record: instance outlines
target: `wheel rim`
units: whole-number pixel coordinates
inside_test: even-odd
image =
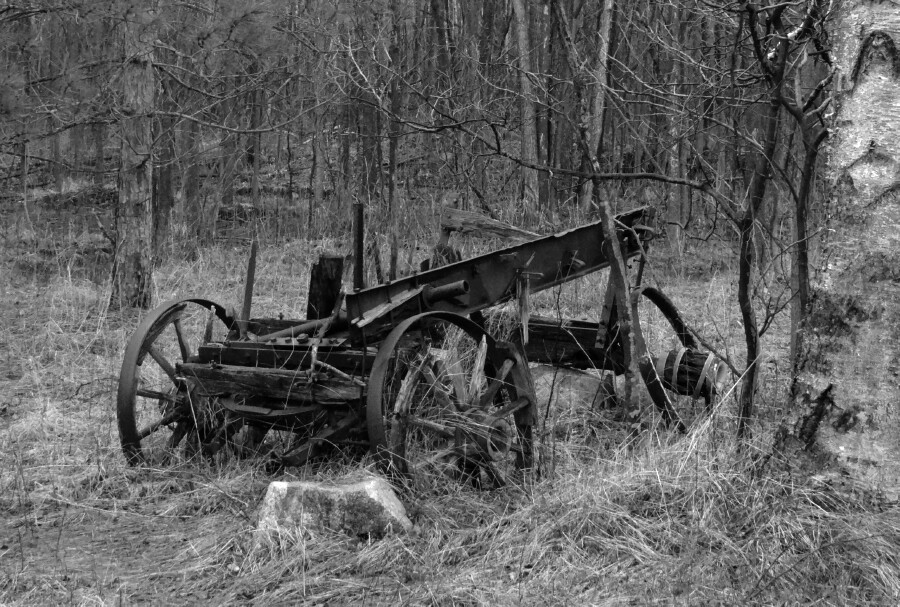
[[[386,467],[418,492],[446,491],[449,478],[481,488],[501,487],[515,477],[525,461],[530,461],[530,446],[521,413],[530,403],[523,396],[528,392],[512,369],[516,362],[479,326],[463,317],[446,312],[431,312],[409,319],[397,327],[380,346],[370,377],[367,420],[372,449]]]
[[[234,324],[223,307],[202,298],[167,302],[151,312],[138,327],[128,342],[120,375],[117,398],[117,411],[120,440],[127,461],[132,465],[163,465],[176,456],[192,457],[202,445],[216,439],[216,434],[226,431],[224,411],[215,400],[202,396],[191,381],[178,375],[177,365],[196,356],[200,345],[208,341],[222,340]]]

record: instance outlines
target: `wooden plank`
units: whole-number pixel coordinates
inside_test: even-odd
[[[249,367],[291,369],[308,369],[312,363],[311,347],[308,343],[294,346],[253,342],[230,342],[226,344],[214,343],[199,347],[198,362]],[[369,348],[367,352],[359,349],[338,348],[320,345],[317,354],[317,360],[328,364],[349,375],[358,377],[362,376],[362,369],[370,367],[376,353],[375,348]]]
[[[421,286],[415,289],[393,294],[390,300],[376,305],[374,308],[364,311],[362,315],[353,320],[353,325],[360,329],[366,326],[375,320],[391,312],[395,312],[403,308],[408,302],[422,293],[425,287]]]
[[[539,234],[513,226],[507,223],[488,217],[476,212],[463,210],[450,207],[443,207],[441,215],[441,230],[446,231],[456,231],[462,234],[474,234],[478,236],[493,236],[516,242],[522,242],[539,238]]]
[[[322,413],[322,408],[310,405],[281,407],[268,407],[256,405],[250,405],[243,402],[235,403],[227,402],[223,402],[223,406],[230,411],[246,417],[261,419],[272,418],[299,417],[301,416],[314,418]]]
[[[356,404],[364,397],[364,390],[358,385],[341,378],[321,376],[325,374],[291,370],[255,368],[228,365],[213,366],[208,364],[192,363],[184,363],[177,366],[178,373],[195,381],[200,392],[207,396],[261,397],[282,400],[286,403],[314,404],[325,407],[334,406],[344,406],[351,403]]]
[[[256,262],[258,250],[258,241],[254,238],[251,244],[250,256],[248,262],[243,303],[241,315],[239,321],[239,329],[241,338],[246,338],[247,325],[246,323],[250,318],[255,277]]]
[[[529,342],[525,347],[526,354],[530,362],[537,362],[559,366],[583,369],[600,369],[613,371],[618,374],[625,371],[622,349],[616,335],[607,335],[605,344],[601,347],[594,346],[599,323],[569,320],[558,321],[554,319],[534,317],[529,322]]]
[[[299,427],[307,428],[327,417],[329,410],[321,406],[315,405],[286,406],[284,401],[255,397],[251,398],[242,398],[238,401],[229,398],[221,399],[222,406],[246,420],[265,427],[280,430],[294,431]]]

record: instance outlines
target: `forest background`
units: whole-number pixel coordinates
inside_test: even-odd
[[[67,596],[74,602],[133,602],[153,591],[184,600],[350,600],[525,603],[550,595],[564,602],[633,601],[888,601],[900,592],[896,507],[881,493],[816,482],[816,470],[768,467],[776,429],[799,403],[822,403],[823,386],[807,393],[794,382],[803,372],[803,327],[830,257],[819,236],[835,227],[833,197],[840,171],[825,174],[819,152],[836,123],[837,103],[865,74],[898,71],[892,34],[847,27],[854,3],[632,2],[563,0],[326,2],[8,2],[1,7],[0,140],[4,218],[6,392],[0,407],[6,439],[3,503],[16,518],[5,531],[1,600],[24,603]],[[471,210],[545,234],[644,204],[656,208],[660,240],[652,248],[648,277],[682,298],[691,323],[735,369],[735,387],[686,441],[651,437],[638,448],[611,446],[597,412],[573,405],[554,414],[561,452],[555,477],[517,494],[425,496],[417,501],[419,534],[371,545],[336,537],[290,537],[274,551],[254,551],[247,523],[268,477],[252,466],[135,477],[117,451],[111,402],[118,360],[141,309],[200,287],[215,299],[236,300],[249,239],[263,244],[259,306],[274,314],[301,310],[308,266],[320,250],[348,251],[355,210],[364,210],[369,284],[411,272],[432,247],[443,206]],[[149,563],[117,554],[87,531],[102,527],[144,538]],[[566,307],[570,317],[595,314],[591,284],[537,304]],[[841,300],[852,321],[868,322],[869,309]],[[829,330],[842,310],[814,321]],[[467,240],[457,245],[469,253],[486,244]],[[177,550],[202,538],[203,551]]]

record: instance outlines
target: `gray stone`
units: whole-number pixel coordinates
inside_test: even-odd
[[[270,484],[260,509],[258,528],[260,532],[301,529],[342,531],[355,536],[369,535],[379,537],[392,532],[406,532],[413,528],[404,507],[387,481],[379,477],[369,477],[362,480],[357,479],[329,482],[298,481],[294,482],[275,481]]]
[[[556,367],[545,365],[532,365],[531,369],[539,408],[546,407],[548,403],[553,410],[557,411],[588,407],[595,409],[616,407],[615,387],[611,376],[602,376],[598,373]]]

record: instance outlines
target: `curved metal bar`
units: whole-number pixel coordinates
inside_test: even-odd
[[[699,346],[694,336],[690,331],[674,303],[659,288],[648,286],[644,286],[635,290],[635,292],[645,297],[649,300],[661,311],[672,327],[684,347],[696,350]]]
[[[685,347],[696,346],[693,337],[689,332],[674,303],[658,289],[654,287],[644,286],[633,290],[631,294],[631,319],[637,350],[643,353],[643,358],[637,361],[639,370],[653,402],[660,411],[666,424],[674,424],[680,432],[686,432],[686,427],[675,409],[649,356],[640,323],[637,306],[637,302],[642,295],[646,297],[659,308],[678,335],[679,339]]]

